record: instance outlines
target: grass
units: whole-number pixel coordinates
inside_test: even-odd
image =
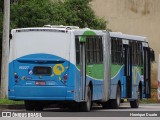
[[[156,100],[154,100],[150,98],[151,99],[144,99],[139,102],[145,104],[149,104],[154,103],[152,104],[156,103],[160,103],[160,101]]]
[[[6,98],[4,99],[0,99],[0,105],[11,105],[20,104],[24,104],[24,101],[19,101],[9,100]]]
[[[17,105],[24,104],[24,101],[18,101],[10,100],[7,98],[2,98],[4,99],[0,98],[0,105],[14,105],[19,104]],[[0,86],[1,86],[1,85],[0,84]],[[1,87],[0,89],[1,90]],[[1,97],[1,94],[0,95]],[[1,91],[0,92],[1,93]]]
[[[151,98],[147,99],[144,99],[139,102],[142,103],[147,104],[150,103],[160,103],[160,100],[158,100],[157,95],[157,88],[152,88],[151,91]]]

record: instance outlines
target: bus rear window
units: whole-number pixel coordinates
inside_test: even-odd
[[[33,73],[36,75],[51,75],[52,74],[52,70],[51,67],[47,67],[39,66],[35,66],[33,70]]]

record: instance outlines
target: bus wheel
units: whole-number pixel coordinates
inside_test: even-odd
[[[32,101],[27,100],[23,102],[25,103],[25,109],[30,111],[34,110],[35,103]]]
[[[140,96],[141,92],[140,94],[140,88],[138,88],[138,96],[136,100],[132,101],[130,101],[130,104],[131,108],[138,108],[139,106]]]
[[[84,112],[89,112],[91,108],[92,96],[91,90],[89,86],[87,92],[87,99],[86,97],[87,101],[82,103],[80,106],[80,110]]]
[[[116,99],[110,99],[110,108],[114,109],[118,109],[120,107],[121,97],[121,92],[120,85],[117,86]]]

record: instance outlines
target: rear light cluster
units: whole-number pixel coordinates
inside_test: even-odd
[[[67,82],[68,74],[65,74],[63,77],[63,81],[66,85]]]
[[[64,80],[67,80],[67,77],[69,76],[65,75],[63,77]]]
[[[18,75],[15,75],[14,78],[17,79],[18,79]]]
[[[18,77],[17,73],[14,73],[14,78],[17,79],[18,79]]]
[[[18,79],[20,77],[16,74],[18,73],[14,73],[15,82],[18,83]]]

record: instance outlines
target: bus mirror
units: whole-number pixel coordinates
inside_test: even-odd
[[[150,58],[151,62],[154,62],[155,60],[155,54],[153,49],[151,47],[150,49]]]

